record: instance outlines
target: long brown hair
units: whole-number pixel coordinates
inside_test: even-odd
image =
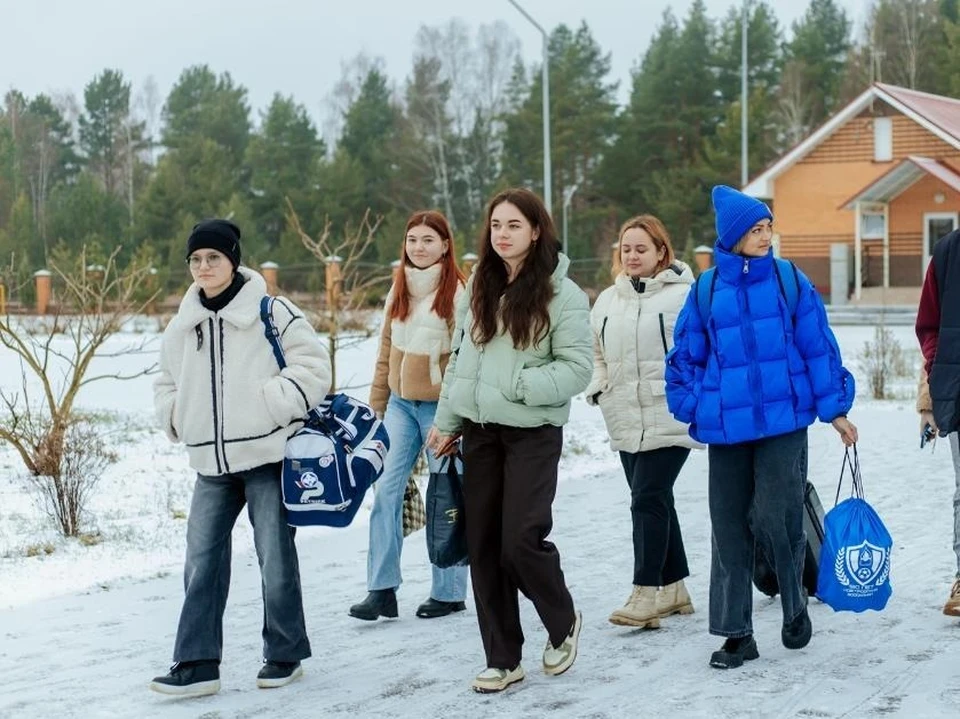
[[[648,234],[653,242],[656,251],[665,250],[664,256],[658,263],[654,272],[654,276],[669,267],[675,261],[675,255],[668,232],[662,222],[655,216],[648,214],[644,214],[629,219],[622,225],[618,237],[618,242],[613,255],[612,273],[615,279],[623,269],[621,258],[621,245],[624,234],[631,229],[642,229]]]
[[[413,228],[424,224],[437,233],[440,239],[448,242],[447,251],[438,262],[442,265],[439,284],[431,310],[441,318],[448,320],[453,319],[454,309],[454,301],[458,285],[462,285],[466,278],[456,263],[453,237],[448,221],[441,212],[433,210],[421,210],[412,214],[408,220],[401,245],[401,266],[394,283],[394,296],[388,314],[390,319],[406,320],[410,311],[410,299],[404,267],[412,265],[406,253],[406,234]]]
[[[500,322],[510,335],[516,349],[538,344],[550,331],[550,320],[548,306],[554,295],[551,277],[557,266],[560,247],[554,225],[541,199],[535,193],[523,188],[516,188],[503,191],[494,197],[488,205],[483,233],[478,243],[479,257],[475,271],[471,308],[474,320],[471,336],[477,345],[487,344],[498,334]],[[492,247],[491,220],[495,208],[506,201],[514,205],[524,216],[538,235],[512,282],[508,282],[508,270],[506,264]]]

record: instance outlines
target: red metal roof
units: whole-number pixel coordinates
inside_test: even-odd
[[[956,192],[960,193],[960,177],[955,168],[945,162],[918,156],[909,156],[879,177],[873,180],[840,205],[837,209],[853,209],[857,201],[880,202],[889,202],[898,196],[926,174],[934,176]]]
[[[960,139],[960,100],[896,86],[876,82],[877,87],[894,98],[931,123],[935,125],[955,138]]]
[[[876,98],[888,103],[931,133],[960,151],[960,100],[881,83],[874,83],[781,157],[773,162],[743,188],[744,193],[759,197],[772,197],[772,180],[786,170],[833,134],[837,129],[867,108]]]

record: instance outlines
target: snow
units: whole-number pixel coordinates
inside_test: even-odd
[[[181,602],[185,523],[193,480],[181,447],[171,446],[152,424],[150,378],[94,384],[81,395],[81,407],[99,413],[106,439],[121,458],[104,476],[91,501],[90,531],[99,532],[99,545],[59,539],[26,490],[18,456],[0,447],[0,631],[1,717],[242,717],[246,716],[509,717],[627,717],[644,710],[666,717],[771,717],[960,717],[960,673],[956,671],[960,622],[940,614],[954,570],[951,500],[955,482],[946,441],[921,452],[913,396],[919,359],[911,327],[891,328],[907,352],[911,374],[896,381],[893,400],[871,401],[855,358],[873,327],[844,326],[836,330],[848,364],[858,376],[861,394],[850,417],[859,427],[866,494],[894,536],[893,597],[883,613],[840,614],[815,601],[810,610],[815,632],[810,647],[793,653],[780,645],[780,603],[755,593],[754,622],[761,658],[736,671],[720,672],[707,666],[708,655],[722,643],[707,632],[710,529],[706,497],[706,453],[693,452],[675,490],[692,574],[688,582],[697,613],[663,620],[661,630],[624,630],[605,619],[629,595],[632,559],[628,490],[617,457],[608,449],[600,413],[577,398],[567,430],[552,538],[559,546],[569,587],[585,618],[578,660],[566,675],[547,678],[538,667],[546,635],[529,601],[522,601],[527,679],[501,695],[479,696],[469,690],[469,681],[485,664],[471,597],[467,612],[436,620],[416,619],[413,610],[429,593],[429,573],[422,531],[407,539],[399,621],[365,624],[347,616],[347,607],[365,596],[366,511],[346,530],[302,529],[298,535],[307,620],[314,651],[301,682],[276,691],[257,690],[254,681],[261,657],[259,577],[247,519],[242,514],[234,535],[234,573],[226,617],[221,693],[199,700],[172,700],[147,691],[147,681],[167,668]],[[817,425],[810,432],[810,474],[827,509],[832,506],[843,452],[838,436],[829,426]],[[343,353],[338,364],[347,384],[363,383],[373,370],[375,339]],[[10,354],[0,353],[0,387],[16,388],[20,373]],[[147,325],[115,336],[111,350],[155,338]],[[104,368],[134,370],[156,359],[150,354],[104,360]]]

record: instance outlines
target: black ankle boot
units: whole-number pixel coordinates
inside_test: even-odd
[[[759,657],[757,645],[752,635],[739,638],[728,638],[721,649],[712,654],[710,662],[711,667],[724,669],[740,667],[745,660],[753,660]]]
[[[782,642],[785,647],[789,649],[799,649],[808,645],[812,635],[812,625],[806,608],[804,608],[799,615],[790,622],[784,624],[782,630]]]
[[[398,618],[398,612],[395,589],[371,590],[364,601],[349,608],[349,615],[362,620],[371,621],[376,620],[380,617],[391,618]]]
[[[448,615],[455,612],[465,611],[465,603],[461,601],[448,601],[436,600],[431,597],[419,606],[416,612],[416,616],[420,618],[436,618]]]
[[[217,693],[220,689],[219,666],[219,661],[213,660],[189,661],[176,663],[167,675],[155,677],[148,687],[159,693],[183,697],[199,697]]]

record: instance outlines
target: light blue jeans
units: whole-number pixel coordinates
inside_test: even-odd
[[[370,534],[368,560],[368,591],[396,588],[402,583],[400,559],[403,540],[402,527],[402,504],[407,481],[433,424],[437,402],[406,400],[391,394],[384,417],[384,423],[390,439],[390,448],[385,461],[384,471],[375,484],[374,504],[370,519]],[[441,601],[464,601],[466,596],[468,567],[460,566],[442,569],[432,565],[432,581],[431,598]],[[427,458],[430,471],[436,471],[439,463],[428,448]]]

